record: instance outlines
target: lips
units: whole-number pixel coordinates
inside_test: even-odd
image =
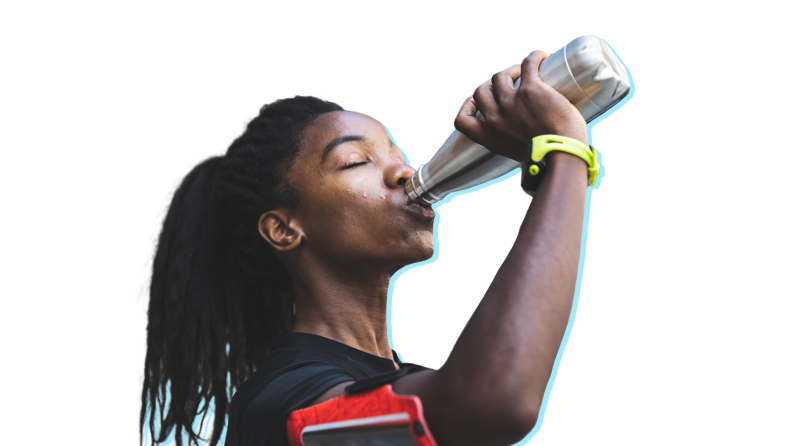
[[[435,213],[431,206],[419,200],[413,202],[408,200],[404,207],[405,209],[413,213],[421,216],[428,219],[431,219],[435,217]]]

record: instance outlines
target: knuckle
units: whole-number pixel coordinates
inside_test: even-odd
[[[488,127],[499,128],[503,124],[503,120],[501,116],[497,114],[491,114],[490,116],[486,117],[487,121]]]
[[[454,125],[455,129],[462,131],[463,127],[464,129],[464,124],[465,124],[463,116],[460,114],[458,115],[457,115],[454,121]]]

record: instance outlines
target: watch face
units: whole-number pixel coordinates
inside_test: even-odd
[[[546,168],[546,164],[544,160],[540,160],[538,163],[531,160],[530,162],[523,161],[521,184],[521,186],[526,193],[531,196],[534,194],[543,177]]]

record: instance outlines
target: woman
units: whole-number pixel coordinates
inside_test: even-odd
[[[508,445],[520,440],[533,428],[570,313],[578,266],[587,182],[587,164],[577,156],[551,151],[547,156],[548,169],[536,193],[512,249],[442,368],[434,370],[399,363],[387,341],[386,303],[389,280],[400,267],[429,258],[433,252],[433,210],[408,200],[403,186],[413,172],[378,121],[318,99],[299,97],[266,105],[224,156],[207,160],[189,173],[175,194],[163,226],[153,267],[141,429],[149,411],[151,435],[159,418],[161,442],[174,428],[178,445],[184,431],[192,442],[201,428],[193,421],[214,404],[213,446],[220,440],[232,393],[226,445],[286,445],[285,420],[292,411],[338,397],[350,383],[382,374],[397,393],[419,396],[432,434],[440,445]],[[536,51],[518,65],[496,74],[465,101],[454,123],[461,132],[495,152],[520,161],[534,136],[551,133],[587,142],[585,121],[570,103],[538,78],[538,65],[549,54]],[[515,90],[512,81],[521,75],[523,83]],[[475,119],[477,109],[486,121]]]

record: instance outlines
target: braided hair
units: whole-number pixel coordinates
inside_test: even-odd
[[[154,258],[151,281],[140,427],[141,437],[148,417],[148,427],[153,444],[164,443],[174,430],[176,445],[181,446],[186,433],[188,446],[208,439],[199,437],[212,405],[214,414],[210,445],[217,445],[223,431],[232,393],[250,376],[269,354],[271,340],[276,334],[291,331],[294,316],[293,295],[288,273],[258,232],[258,220],[261,214],[277,207],[293,208],[299,204],[299,195],[286,176],[299,150],[303,132],[320,114],[343,110],[339,105],[316,98],[299,96],[265,105],[247,127],[244,133],[231,144],[225,156],[207,159],[192,170],[176,190],[164,221]],[[200,415],[198,429],[193,425]]]

